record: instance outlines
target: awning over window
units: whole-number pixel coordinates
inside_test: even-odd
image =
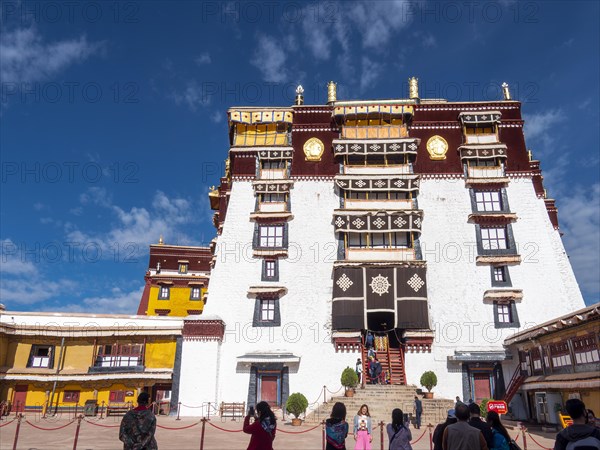
[[[295,355],[290,352],[276,352],[272,353],[266,352],[252,352],[237,357],[237,362],[240,363],[300,363],[300,357]]]
[[[391,267],[365,266],[361,267],[351,266],[339,266],[334,268],[334,275],[332,315],[332,328],[337,331],[366,329],[379,330],[389,330],[394,328],[413,329],[430,329],[427,300],[426,271],[425,266],[401,266]]]
[[[373,102],[375,103],[360,105],[338,106],[334,107],[334,116],[346,116],[344,117],[355,116],[382,115],[396,116],[409,115],[413,115],[414,111],[413,106],[407,105],[381,104]]]
[[[420,210],[412,210],[392,212],[374,212],[366,213],[362,211],[353,212],[345,210],[342,212],[335,212],[333,221],[335,232],[370,233],[397,232],[421,232],[423,212]]]
[[[409,138],[403,138],[401,139],[375,140],[333,140],[334,155],[378,155],[417,154],[417,150],[421,139]]]
[[[340,189],[348,191],[417,191],[419,187],[419,175],[392,176],[388,175],[362,175],[358,176],[354,175],[336,175],[335,182]]]
[[[464,111],[459,114],[459,120],[465,125],[469,124],[473,125],[480,124],[491,124],[500,121],[501,115],[501,111]]]
[[[507,158],[507,146],[504,144],[490,144],[486,145],[463,145],[459,147],[459,150],[461,159],[484,159],[503,158]]]
[[[275,298],[278,298],[287,294],[287,288],[283,286],[251,286],[248,291],[248,296],[250,297],[263,296],[267,296]]]
[[[288,193],[294,181],[288,180],[271,180],[269,181],[256,181],[252,182],[255,193]]]
[[[261,110],[243,109],[230,109],[228,112],[230,121],[246,124],[258,124],[282,122],[291,124],[293,120],[293,111],[290,109],[265,109]]]

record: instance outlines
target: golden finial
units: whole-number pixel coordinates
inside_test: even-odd
[[[337,84],[332,81],[330,81],[327,86],[328,100],[328,105],[337,101]]]
[[[503,94],[504,100],[511,100],[511,97],[509,89],[509,86],[505,81],[502,85]]]
[[[228,158],[226,159],[225,160],[225,176],[226,178],[230,178],[230,159]]]
[[[533,159],[532,151],[530,150],[528,150],[528,153],[529,161],[532,161]]]
[[[296,94],[295,105],[303,105],[304,103],[304,96],[303,98],[304,88],[301,86],[303,85],[298,85],[296,89]]]
[[[543,198],[545,199],[549,198],[547,196],[547,189],[544,189],[544,193]]]
[[[414,77],[410,77],[412,78],[409,78],[409,98],[412,99],[419,99],[418,86],[418,78]]]
[[[163,235],[161,234],[159,238],[159,242],[158,243],[159,245],[163,245],[164,244]]]

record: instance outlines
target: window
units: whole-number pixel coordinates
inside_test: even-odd
[[[347,239],[349,248],[366,248],[367,236],[366,234],[358,233],[349,233],[347,234],[348,238]]]
[[[553,368],[558,368],[566,366],[571,365],[571,358],[567,341],[562,343],[551,344],[549,347],[551,358]]]
[[[66,403],[78,403],[79,401],[80,395],[80,391],[67,390],[63,392],[63,402]]]
[[[259,298],[256,299],[253,323],[253,327],[271,327],[280,326],[281,322],[280,315],[279,298]]]
[[[98,367],[128,367],[137,366],[142,364],[142,356],[143,345],[139,344],[111,344],[107,345],[100,345],[98,348],[98,353],[95,366]]]
[[[487,126],[485,127],[467,127],[466,126],[465,131],[467,135],[484,134],[491,134],[495,132],[493,127],[491,126]]]
[[[38,368],[53,368],[53,356],[54,346],[42,345],[33,345],[30,352],[30,355],[27,367]]]
[[[279,281],[278,270],[278,259],[263,259],[262,276],[262,281]]]
[[[286,202],[286,194],[280,193],[269,193],[265,194],[261,194],[261,201],[267,203],[282,202]]]
[[[179,273],[182,274],[186,274],[188,271],[188,264],[186,263],[179,263]]]
[[[110,391],[109,396],[109,402],[114,403],[121,403],[125,402],[125,391]]]
[[[494,314],[495,328],[518,328],[520,325],[517,314],[516,305],[514,301],[508,302],[494,302]]]
[[[261,165],[262,169],[282,169],[286,167],[286,162],[282,160],[266,160],[261,162]]]
[[[491,266],[491,277],[492,283],[491,281],[492,286],[512,286],[511,281],[509,275],[508,266],[504,265],[500,266]]]
[[[496,167],[500,165],[498,161],[497,162],[495,158],[487,158],[485,159],[476,158],[472,159],[468,159],[468,165],[472,167]]]
[[[170,297],[170,288],[167,286],[159,286],[159,295],[158,299],[162,300],[169,299]]]
[[[481,212],[485,212],[502,211],[502,198],[501,193],[498,189],[498,191],[476,191],[475,193],[476,211]]]
[[[531,349],[531,357],[533,364],[533,368],[534,372],[541,372],[543,371],[541,354],[539,347],[536,347]]]
[[[283,247],[284,225],[270,225],[266,226],[262,225],[264,226],[259,226],[259,247],[264,248],[279,248]]]
[[[595,338],[593,334],[572,339],[573,348],[575,355],[575,360],[576,364],[581,364],[596,363],[600,361],[600,357],[598,347],[596,343]]]
[[[190,300],[200,300],[201,296],[201,288],[198,286],[192,286],[190,290]]]
[[[481,227],[481,236],[482,248],[485,250],[491,250],[506,249],[508,248],[507,244],[506,231],[506,227],[500,227],[496,228],[492,227]]]

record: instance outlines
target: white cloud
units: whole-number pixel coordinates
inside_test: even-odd
[[[331,44],[330,31],[327,27],[315,27],[311,21],[306,20],[302,23],[305,37],[305,41],[314,58],[318,60],[328,60],[330,57],[330,48]]]
[[[286,54],[279,39],[261,34],[258,38],[257,46],[250,63],[258,69],[262,74],[264,81],[271,82],[283,82],[287,80],[286,59]]]
[[[561,228],[564,233],[563,240],[581,288],[587,299],[597,301],[600,293],[600,183],[596,183],[589,187],[577,186],[572,190],[573,196],[558,200],[559,212],[559,217]]]
[[[210,64],[212,61],[209,53],[207,52],[205,52],[195,59],[196,64],[199,65]]]
[[[360,2],[354,2],[347,4],[346,13],[351,24],[362,36],[362,44],[363,48],[382,49],[389,44],[394,34],[408,25],[411,21],[412,16],[409,12],[414,6],[413,2],[404,0],[394,0],[392,1]]]
[[[552,153],[553,149],[551,147],[554,141],[552,134],[553,128],[563,120],[564,120],[564,115],[561,109],[552,109],[544,112],[533,114],[524,114],[525,125],[524,126],[524,133],[528,140],[528,146],[532,143],[541,143],[543,147],[535,149],[541,153],[548,155]]]
[[[19,28],[9,31],[4,31],[0,35],[0,77],[4,83],[9,82],[21,83],[26,82],[34,82],[46,79],[60,72],[75,63],[82,62],[101,47],[101,43],[90,43],[84,35],[77,38],[48,43],[44,41],[34,26],[27,28]]]
[[[58,307],[51,305],[41,309],[62,312],[89,313],[105,313],[108,311],[113,314],[136,314],[138,306],[140,302],[144,287],[142,286],[138,288],[130,291],[124,291],[120,288],[116,287],[110,290],[110,294],[92,297],[86,297],[76,303],[69,303]]]
[[[26,251],[29,247],[24,247],[24,244],[19,244],[14,242],[10,239],[5,239],[0,241],[0,274],[4,275],[11,274],[11,275],[18,274],[28,275],[29,276],[37,274],[37,270],[35,266],[27,257]],[[4,298],[1,295],[0,298]]]
[[[187,84],[183,92],[172,92],[168,97],[175,101],[176,105],[184,105],[188,106],[190,110],[195,111],[201,106],[205,106],[210,104],[210,98],[194,80],[187,83]]]
[[[210,120],[214,123],[218,123],[216,124],[223,122],[225,116],[224,112],[220,110],[216,110],[210,116]]]
[[[362,62],[362,67],[360,81],[360,88],[361,92],[368,90],[372,90],[373,86],[377,80],[380,76],[384,68],[383,64],[373,61],[369,58],[363,55]]]

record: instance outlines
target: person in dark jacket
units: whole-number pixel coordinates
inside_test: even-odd
[[[493,447],[493,433],[491,428],[488,424],[481,420],[480,415],[480,405],[473,403],[468,406],[470,414],[469,425],[473,426],[481,431],[489,449]]]
[[[243,432],[251,435],[251,437],[247,450],[273,450],[272,442],[275,438],[276,430],[276,420],[275,416],[267,402],[261,401],[256,406],[256,416],[254,421],[251,425],[250,420],[251,416],[250,411],[245,418],[243,428]]]
[[[569,444],[586,439],[586,445],[590,448],[600,448],[600,430],[592,426],[587,423],[586,410],[585,404],[580,399],[568,399],[565,405],[567,412],[573,421],[573,424],[567,427],[557,434],[555,443],[554,450],[566,450]]]
[[[374,384],[379,384],[380,382],[380,376],[382,372],[382,368],[381,364],[378,360],[376,356],[374,359],[373,375],[374,379]]]
[[[423,410],[422,407],[422,403],[420,399],[416,396],[414,398],[415,426],[416,429],[420,429],[421,423],[421,418]]]
[[[149,406],[149,394],[145,392],[141,392],[137,399],[138,405],[136,408],[127,412],[121,421],[119,438],[123,443],[124,450],[157,450],[158,448],[156,440],[154,436],[156,428],[156,418]]]
[[[493,435],[493,446],[488,449],[490,450],[508,450],[510,449],[509,445],[511,438],[508,432],[500,420],[498,413],[494,411],[489,411],[487,415],[486,420],[487,424],[491,427]]]
[[[443,450],[442,443],[443,434],[446,427],[457,422],[454,409],[450,409],[447,413],[447,417],[445,422],[438,424],[434,430],[432,440],[434,445],[433,450]]]
[[[326,436],[326,450],[346,450],[345,441],[348,433],[349,427],[348,423],[345,421],[346,417],[346,408],[344,404],[345,403],[337,402],[333,406],[330,418],[327,419],[325,424]]]

